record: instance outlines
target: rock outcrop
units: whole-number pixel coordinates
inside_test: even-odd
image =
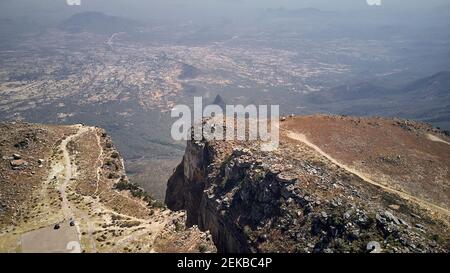
[[[189,141],[183,160],[169,180],[166,196],[166,204],[171,210],[187,210],[187,226],[198,225],[200,229],[210,231],[218,251],[238,253],[249,252],[449,252],[449,242],[448,215],[432,209],[396,193],[395,189],[383,188],[364,181],[365,176],[352,173],[336,164],[303,143],[288,137],[294,117],[290,117],[286,123],[282,123],[280,148],[272,152],[261,151],[257,142]],[[361,130],[361,138],[369,137]]]

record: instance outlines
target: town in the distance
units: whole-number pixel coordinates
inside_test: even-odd
[[[0,2],[0,253],[80,252],[90,253],[448,253],[450,249],[450,70],[449,31],[450,5],[443,1],[368,4],[377,1],[343,1],[339,4],[328,1],[218,1],[194,0],[176,5],[159,0],[135,0],[125,9],[119,0],[63,1],[42,4],[29,0]],[[277,150],[263,150],[261,140],[178,140],[170,134],[175,119],[170,114],[179,104],[194,108],[195,97],[202,98],[203,106],[216,105],[223,109],[228,105],[279,105]],[[201,126],[207,126],[213,119],[205,119]]]

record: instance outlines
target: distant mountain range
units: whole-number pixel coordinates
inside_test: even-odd
[[[141,25],[139,22],[129,19],[114,16],[110,16],[99,12],[83,12],[74,15],[61,23],[60,27],[61,29],[68,32],[73,33],[87,32],[99,34],[110,34],[120,32],[133,32],[137,30]]]
[[[450,71],[443,71],[428,77],[416,81],[410,84],[404,89],[402,93],[405,93],[413,95],[418,98],[435,99],[450,98]]]
[[[330,112],[353,115],[368,115],[395,116],[420,120],[432,123],[448,130],[450,127],[450,71],[442,71],[431,76],[411,82],[403,86],[394,88],[385,86],[379,82],[363,82],[351,85],[343,85],[321,93],[310,94],[306,96],[306,101],[314,106]]]
[[[315,94],[313,99],[317,102],[324,103],[349,100],[372,99],[397,96],[410,99],[414,98],[441,99],[444,97],[450,97],[450,71],[442,71],[431,76],[411,82],[399,88],[386,87],[378,82],[362,82],[351,85],[342,85],[325,92],[319,95]]]
[[[282,17],[298,17],[303,16],[301,17],[307,16],[311,16],[323,14],[324,12],[318,9],[314,8],[310,8],[292,9],[279,8],[277,9],[268,9],[266,10],[266,14],[273,16]]]

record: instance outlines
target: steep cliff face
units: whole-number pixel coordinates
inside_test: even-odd
[[[201,229],[210,231],[213,235],[215,241],[221,251],[242,252],[248,252],[250,248],[242,230],[237,229],[231,218],[225,217],[222,212],[223,206],[227,205],[220,200],[214,198],[214,193],[209,194],[204,191],[215,182],[215,177],[210,175],[208,180],[208,172],[214,159],[214,149],[205,142],[193,142],[188,143],[183,161],[177,168],[175,172],[168,182],[168,186],[166,198],[166,203],[171,210],[187,210],[187,225],[198,225]],[[231,170],[228,170],[226,174],[231,175]]]
[[[183,160],[167,183],[166,203],[171,210],[187,210],[187,225],[198,225],[201,230],[209,230],[218,250],[222,252],[352,252],[382,251],[387,252],[449,252],[448,215],[446,209],[418,199],[410,198],[406,191],[378,185],[369,178],[370,174],[359,172],[330,157],[321,150],[297,140],[292,134],[296,132],[291,126],[294,121],[283,122],[280,148],[272,152],[261,151],[257,142],[194,141],[188,142]],[[369,137],[361,130],[361,138]]]
[[[199,210],[202,198],[202,194],[205,187],[206,175],[206,167],[209,165],[208,160],[209,156],[208,151],[204,143],[199,143],[189,142],[184,158],[183,163],[178,166],[174,174],[170,179],[168,186],[168,190],[171,194],[171,197],[167,198],[167,205],[175,210],[180,210],[185,208],[190,211],[187,221],[189,225],[197,224],[199,215]]]

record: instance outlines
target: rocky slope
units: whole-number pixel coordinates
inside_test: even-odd
[[[216,251],[208,234],[199,231],[196,227],[185,228],[185,214],[171,212],[136,185],[129,182],[124,169],[123,161],[107,133],[102,129],[80,125],[68,126],[56,126],[19,123],[2,123],[0,130],[0,252],[200,252]]]
[[[449,191],[450,181],[449,166],[450,140],[447,136],[425,124],[408,121],[376,118],[361,118],[326,116],[291,117],[280,124],[281,141],[279,149],[272,152],[261,151],[257,142],[189,141],[183,160],[167,183],[166,203],[171,210],[187,210],[187,225],[197,225],[203,230],[209,230],[219,251],[224,252],[449,252]]]

